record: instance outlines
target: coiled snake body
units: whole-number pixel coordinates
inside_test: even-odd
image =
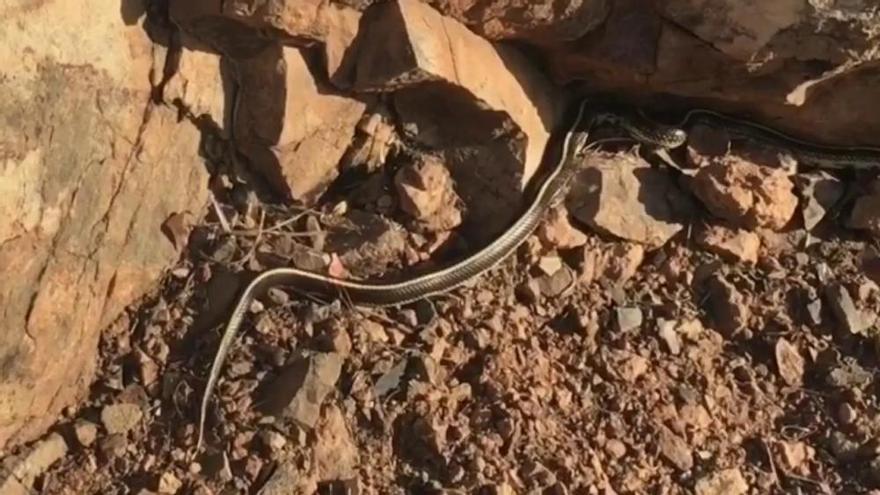
[[[558,200],[578,166],[579,158],[586,144],[589,129],[598,124],[606,123],[618,125],[639,141],[665,148],[677,148],[687,141],[687,129],[699,124],[726,130],[733,136],[754,139],[786,149],[802,164],[820,168],[841,169],[867,169],[880,167],[880,148],[823,146],[796,139],[769,128],[706,110],[692,110],[677,126],[663,125],[627,111],[587,108],[591,101],[582,100],[575,117],[565,133],[559,155],[519,218],[497,239],[471,256],[447,268],[399,283],[369,283],[340,279],[293,268],[278,268],[265,271],[248,284],[240,296],[227,323],[209,373],[201,403],[196,453],[202,448],[207,409],[223,365],[249,306],[260,293],[272,286],[285,285],[323,293],[344,292],[351,301],[359,305],[387,306],[403,304],[450,290],[479,275],[502,261],[527,238],[537,225],[544,211]]]

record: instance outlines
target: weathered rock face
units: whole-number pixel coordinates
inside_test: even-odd
[[[588,80],[591,87],[635,94],[666,94],[702,100],[718,109],[747,114],[809,138],[844,143],[877,143],[880,135],[880,116],[874,110],[880,103],[880,77],[876,72],[880,42],[880,14],[876,14],[876,2],[827,2],[791,0],[768,2],[744,2],[737,0],[660,0],[649,6],[636,0],[616,0],[605,23],[578,40],[544,49],[553,73],[559,82]]]
[[[101,0],[84,9],[58,1],[47,1],[24,8],[3,9],[0,50],[4,76],[0,78],[0,269],[6,275],[0,289],[0,451],[7,445],[34,438],[53,422],[61,409],[74,403],[85,392],[93,374],[99,330],[117,317],[125,305],[142,296],[179,253],[162,231],[163,222],[176,213],[200,216],[206,197],[207,171],[198,156],[199,132],[193,125],[179,125],[176,109],[151,104],[151,73],[162,73],[162,50],[156,50],[139,22],[143,12],[132,7],[120,9],[119,2]],[[219,100],[203,94],[196,98],[207,108]]]
[[[488,1],[466,0],[434,0],[429,2],[443,13],[464,23],[483,36],[490,39],[519,39],[541,44],[577,39],[599,25],[608,13],[611,1],[607,0],[571,0],[562,2],[553,0],[500,0]]]

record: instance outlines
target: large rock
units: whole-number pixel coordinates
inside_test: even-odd
[[[875,60],[878,43],[874,35],[880,27],[871,2],[805,2],[801,0],[782,0],[774,2],[743,2],[739,0],[660,0],[647,9],[640,0],[617,0],[603,25],[576,41],[544,48],[547,61],[559,83],[587,79],[593,89],[619,91],[628,90],[635,94],[665,94],[702,99],[702,103],[734,113],[744,113],[785,130],[812,139],[850,144],[877,144],[880,133],[880,114],[873,110],[880,105],[880,88],[871,72],[860,70],[867,61]]]
[[[44,1],[24,9],[5,8],[0,33],[0,60],[8,77],[0,78],[0,268],[7,276],[0,290],[0,448],[34,438],[53,422],[60,411],[83,396],[93,376],[99,331],[116,318],[124,307],[143,294],[180,254],[163,232],[163,223],[176,213],[199,216],[207,198],[207,172],[197,153],[201,136],[196,126],[178,120],[178,110],[152,104],[151,73],[164,67],[152,57],[158,54],[139,21],[144,12],[120,8],[119,1],[97,0],[86,9],[59,1]]]
[[[356,126],[364,113],[366,104],[359,100],[337,94],[331,86],[314,76],[302,51],[296,48],[270,45],[252,57],[236,60],[234,64],[239,86],[233,126],[236,144],[276,190],[289,197],[306,204],[312,204],[337,176],[339,163],[354,136]]]
[[[406,105],[422,110],[424,119],[438,128],[435,132],[451,133],[455,138],[444,139],[458,142],[474,134],[486,136],[486,127],[473,125],[477,107],[483,114],[479,122],[484,124],[493,117],[489,112],[503,112],[524,135],[522,171],[525,180],[531,177],[541,161],[550,133],[557,129],[561,115],[557,94],[554,87],[518,52],[506,46],[493,44],[474,34],[459,22],[443,16],[433,8],[416,0],[401,0],[394,2],[384,2],[373,7],[371,21],[361,36],[361,46],[358,56],[354,89],[360,91],[391,91],[423,84],[441,82],[457,88],[457,92],[429,92],[434,102],[412,92],[406,95],[421,102],[418,106]],[[472,99],[470,108],[462,104],[461,90]],[[462,127],[475,129],[463,137]]]

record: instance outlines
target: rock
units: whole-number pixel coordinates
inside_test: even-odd
[[[542,295],[540,282],[536,279],[532,278],[527,279],[515,287],[515,292],[518,298],[523,302],[527,304],[535,304],[540,301]]]
[[[320,416],[321,406],[327,396],[334,390],[341,371],[344,358],[337,353],[317,353],[298,357],[291,364],[284,368],[280,374],[267,388],[265,395],[265,403],[263,407],[267,414],[289,418],[293,420],[300,426],[307,429],[313,429]]]
[[[813,325],[820,325],[822,322],[822,300],[819,298],[817,298],[807,303],[807,314],[809,317],[809,322]]]
[[[109,434],[125,434],[137,425],[143,417],[143,412],[138,404],[125,403],[106,405],[101,412],[101,422]]]
[[[655,9],[645,9],[638,0],[621,1],[615,3],[601,28],[593,30],[576,43],[542,46],[539,55],[558,81],[590,80],[591,87],[608,89],[630,86],[646,94],[668,94],[697,101],[712,100],[717,108],[744,115],[758,122],[776,126],[803,139],[844,144],[873,144],[880,133],[880,116],[870,113],[879,96],[870,78],[861,74],[855,62],[869,57],[873,46],[869,41],[877,23],[867,2],[806,4],[795,0],[771,4],[746,4],[732,0],[679,0],[664,2]],[[841,23],[835,30],[836,43],[828,44],[826,26]],[[823,63],[830,71],[810,72],[810,65]],[[692,77],[682,84],[681,74],[686,71]],[[833,91],[834,97],[828,97],[826,91]]]
[[[876,483],[880,483],[880,457],[874,457],[868,465],[868,472],[875,484]],[[877,495],[877,490],[873,490],[875,491],[867,492],[871,495]]]
[[[572,214],[580,221],[601,232],[655,248],[663,245],[674,235],[681,230],[682,226],[670,198],[680,196],[674,182],[666,172],[646,166],[644,162],[632,155],[611,157],[592,156],[589,167],[584,169],[575,179],[567,203]]]
[[[858,414],[856,410],[852,405],[847,402],[842,402],[839,407],[837,415],[838,419],[842,425],[849,425],[853,424],[857,420]]]
[[[618,373],[623,380],[629,383],[633,383],[648,370],[649,365],[647,359],[637,355],[631,355],[623,359],[619,366]]]
[[[804,370],[804,360],[797,347],[781,337],[777,342],[775,348],[775,354],[777,366],[780,375],[789,386],[797,387],[802,386]]]
[[[558,96],[550,83],[520,54],[510,47],[493,44],[475,34],[457,21],[443,16],[431,6],[417,0],[378,3],[371,10],[371,23],[362,31],[353,90],[370,92],[399,90],[429,81],[446,83],[464,90],[473,107],[466,108],[461,91],[453,93],[438,85],[433,101],[424,99],[428,91],[397,93],[396,98],[417,97],[426,104],[419,106],[420,135],[430,126],[433,131],[448,134],[432,142],[455,142],[454,136],[480,136],[480,141],[487,142],[492,138],[485,124],[490,112],[503,112],[523,134],[522,185],[530,179],[540,164],[550,133],[558,127],[560,117]],[[461,118],[461,112],[467,112],[475,118]],[[468,71],[459,70],[467,65]],[[477,113],[476,101],[481,109]]]
[[[94,377],[99,332],[116,320],[125,308],[145,294],[181,256],[177,246],[163,233],[162,226],[173,215],[202,211],[208,196],[208,172],[200,155],[200,142],[208,136],[189,121],[179,119],[179,110],[155,101],[150,74],[164,63],[142,23],[123,19],[119,2],[100,0],[84,10],[72,9],[63,1],[49,0],[25,9],[16,8],[4,13],[4,27],[0,32],[0,55],[5,73],[16,75],[0,79],[0,95],[12,95],[0,100],[0,146],[4,158],[0,178],[4,192],[0,197],[0,268],[15,267],[16,279],[0,288],[3,310],[1,318],[0,362],[5,363],[0,378],[0,450],[38,438],[59,416],[60,411],[85,397]],[[193,87],[182,103],[213,113],[224,95],[212,92],[221,86],[217,56],[204,56],[199,87]]]
[[[545,246],[558,249],[570,249],[584,245],[587,240],[586,235],[582,232],[574,227],[569,220],[568,212],[564,207],[560,206],[550,210],[546,215],[546,217],[536,230],[536,234]]]
[[[644,260],[645,254],[645,247],[639,244],[624,242],[613,244],[611,249],[603,252],[601,258],[597,263],[597,269],[601,278],[615,286],[619,286],[625,283],[633,277],[637,272]]]
[[[556,475],[540,462],[529,460],[523,466],[520,471],[523,481],[530,486],[539,490],[555,484],[557,479]]]
[[[613,460],[618,460],[626,455],[627,449],[626,445],[622,441],[615,439],[609,439],[605,444],[605,450],[608,454]]]
[[[573,271],[566,266],[562,266],[551,275],[545,275],[541,276],[536,279],[540,294],[550,298],[556,297],[562,294],[567,290],[573,287],[575,282]]]
[[[333,325],[324,336],[323,340],[325,347],[324,351],[337,353],[341,356],[347,356],[350,354],[352,347],[352,342],[348,332],[343,327]],[[379,329],[384,337],[384,331],[379,324]]]
[[[154,44],[154,49],[162,49],[161,60],[156,60],[157,64],[169,63],[168,57],[176,57],[176,71],[170,74],[155,70],[154,74],[168,79],[154,81],[154,86],[162,86],[161,97],[166,104],[177,105],[195,115],[204,115],[219,123],[224,121],[226,108],[226,92],[217,53],[191,48],[199,44],[189,33],[180,32],[180,50],[178,54],[169,53],[167,46],[158,47]],[[220,137],[226,139],[230,138],[228,129],[220,129]]]
[[[403,257],[407,243],[405,231],[398,225],[378,215],[357,210],[351,210],[342,219],[335,219],[339,223],[328,225],[329,232],[326,243],[326,250],[338,253],[341,263],[350,271],[362,277],[377,276],[386,273],[391,266],[398,264]]]
[[[102,456],[106,459],[114,459],[123,455],[126,451],[129,444],[125,434],[113,434],[102,437],[98,447],[98,448]]]
[[[842,463],[846,463],[854,461],[859,456],[860,450],[860,444],[852,440],[845,433],[838,431],[833,432],[828,440],[828,447],[837,460]]]
[[[183,485],[183,483],[172,471],[164,471],[160,477],[158,482],[157,491],[160,494],[177,494]]]
[[[258,435],[263,445],[264,445],[271,451],[276,453],[281,451],[287,443],[287,439],[281,434],[272,430],[261,430]]]
[[[267,44],[260,37],[259,32],[278,32],[287,42],[307,46],[319,41],[322,45],[328,71],[335,84],[342,86],[349,84],[352,57],[356,51],[356,43],[361,13],[355,9],[337,2],[328,2],[321,0],[304,0],[291,3],[280,0],[269,0],[256,9],[246,0],[234,0],[226,2],[202,1],[170,1],[169,15],[176,24],[205,42],[235,57],[248,57]]]
[[[667,348],[672,355],[678,355],[681,350],[681,340],[676,330],[676,321],[661,319],[657,319],[657,324],[658,334],[665,344]]]
[[[793,183],[786,172],[775,168],[763,167],[739,158],[728,157],[726,161],[713,163],[699,170],[694,178],[692,188],[694,193],[706,206],[711,213],[736,225],[749,229],[764,227],[776,230],[783,228],[791,219],[798,204],[797,198],[793,191]]]
[[[610,3],[606,0],[577,0],[561,4],[548,0],[532,1],[514,4],[506,0],[494,0],[483,3],[468,1],[464,2],[456,0],[437,0],[432,2],[441,12],[460,21],[482,36],[492,40],[509,39],[528,41],[542,45],[575,40],[600,25],[609,11]]]
[[[842,198],[846,188],[840,180],[826,172],[822,171],[817,173],[801,174],[795,177],[795,181],[802,199],[801,206],[804,224],[804,228],[810,232],[825,216],[830,209]]]
[[[155,361],[148,355],[138,348],[133,351],[138,370],[138,374],[143,385],[148,386],[156,382],[159,374],[159,367]]]
[[[683,439],[678,436],[665,426],[660,425],[658,439],[658,445],[661,453],[673,466],[682,471],[690,471],[694,463],[690,447]]]
[[[835,367],[829,372],[826,378],[826,382],[831,386],[843,389],[858,388],[864,388],[868,386],[873,382],[874,376],[871,371],[866,370],[856,362],[852,361]]]
[[[825,293],[826,299],[837,321],[849,332],[855,334],[860,334],[864,332],[874,324],[877,319],[877,315],[869,312],[857,309],[848,290],[842,284],[833,284],[825,287]]]
[[[761,239],[756,233],[738,229],[731,229],[718,225],[713,225],[698,231],[696,238],[697,243],[706,249],[729,260],[749,263],[753,264],[757,263],[761,243]]]
[[[700,478],[695,485],[695,491],[696,495],[742,495],[747,494],[749,487],[738,468],[732,468],[715,472]]]
[[[268,479],[260,491],[261,495],[270,495],[313,494],[318,492],[318,483],[313,470],[299,467],[293,459],[285,462],[281,462]]]
[[[408,167],[402,167],[395,176],[395,184],[402,209],[417,221],[419,226],[429,232],[439,232],[451,230],[460,225],[462,220],[462,213],[458,206],[459,199],[454,190],[452,180],[448,170],[444,164],[435,158],[424,157],[421,162]]]
[[[861,197],[856,200],[847,223],[848,227],[867,231],[876,238],[880,238],[880,193],[875,193]]]
[[[719,275],[712,275],[706,283],[710,313],[715,324],[721,330],[730,335],[744,328],[747,324],[751,314],[746,298],[729,282]]]
[[[408,360],[402,359],[381,376],[379,378],[376,382],[373,388],[374,393],[379,397],[383,397],[392,391],[397,389],[403,379],[408,367]]]
[[[292,199],[308,205],[314,203],[338,175],[338,165],[354,135],[355,127],[363,115],[366,103],[360,100],[339,95],[332,88],[316,79],[310,71],[302,51],[295,48],[270,45],[254,56],[237,60],[238,89],[234,127],[234,133],[237,146],[274,189]]]
[[[813,458],[814,454],[814,449],[803,442],[791,441],[782,441],[777,444],[777,450],[782,464],[785,468],[794,472],[800,472],[804,466],[805,462]]]
[[[93,444],[97,436],[98,431],[97,427],[94,423],[80,419],[75,422],[73,426],[75,437],[82,447],[88,447]]]
[[[57,461],[67,454],[68,447],[62,436],[57,433],[51,433],[46,438],[39,441],[19,455],[4,457],[0,472],[0,494],[20,494],[25,495],[33,493],[33,486],[36,479],[41,476]]]
[[[553,275],[558,271],[563,268],[563,263],[560,257],[556,256],[542,256],[538,261],[538,268],[546,275]]]
[[[619,307],[615,309],[617,325],[619,331],[624,332],[634,330],[640,327],[643,321],[643,315],[641,310],[636,307]]]
[[[391,151],[399,147],[400,139],[397,133],[389,110],[384,106],[379,106],[370,113],[363,115],[356,128],[355,137],[343,161],[343,168],[362,168],[369,172],[374,172],[380,169],[385,163],[387,158]]]
[[[351,435],[345,416],[339,408],[333,406],[327,408],[326,412],[316,428],[316,440],[313,452],[316,478],[320,482],[352,478],[356,476],[360,460],[358,448]]]
[[[411,364],[414,375],[420,380],[435,385],[439,383],[440,374],[443,372],[436,360],[430,355],[421,353],[412,358]]]
[[[388,342],[388,336],[383,326],[375,321],[367,319],[363,319],[358,322],[357,326],[356,333],[364,336],[371,341],[376,342]]]

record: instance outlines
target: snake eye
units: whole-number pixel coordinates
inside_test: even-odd
[[[682,129],[676,129],[672,132],[671,136],[673,143],[673,147],[677,147],[685,144],[688,136],[686,131]]]

